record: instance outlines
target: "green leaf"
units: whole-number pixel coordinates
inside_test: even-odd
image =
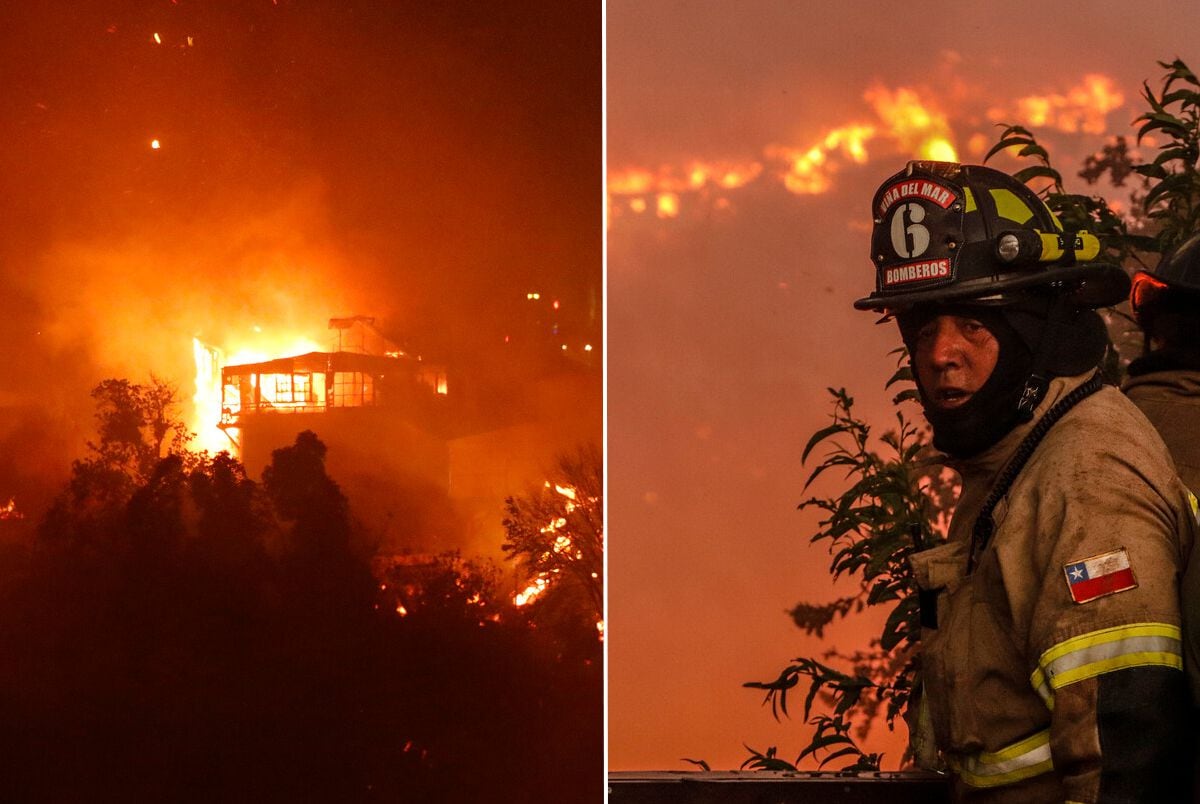
[[[846,425],[840,423],[836,423],[819,430],[811,436],[802,453],[802,464],[806,462],[809,455],[815,446],[830,437],[848,431]]]
[[[1147,133],[1157,130],[1162,130],[1180,139],[1186,139],[1188,134],[1187,126],[1183,121],[1173,115],[1157,112],[1155,113],[1141,116],[1136,122],[1143,120],[1148,121],[1138,130],[1137,139],[1139,143]]]
[[[820,761],[818,767],[822,768],[830,762],[840,757],[848,755],[858,758],[862,757],[862,751],[854,746],[849,746],[833,752]]]
[[[1057,171],[1047,166],[1037,165],[1033,165],[1022,169],[1013,174],[1013,178],[1022,183],[1027,183],[1034,178],[1047,178],[1054,182],[1055,185],[1061,185],[1062,181],[1061,174]]]
[[[1035,142],[1031,142],[1018,152],[1018,156],[1024,157],[1036,156],[1048,162],[1049,155],[1045,148]]]
[[[885,389],[889,388],[894,384],[898,382],[913,382],[914,376],[910,365],[903,365],[897,369],[884,385]]]

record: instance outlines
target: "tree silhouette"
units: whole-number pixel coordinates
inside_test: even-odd
[[[144,472],[125,457],[154,442],[154,428],[132,427],[133,384],[115,380],[98,402],[106,413],[92,457],[75,465],[70,483],[40,526],[36,544],[0,566],[0,711],[4,718],[5,750],[0,753],[0,801],[435,801],[592,802],[603,773],[600,664],[563,659],[556,643],[517,615],[491,619],[492,612],[512,613],[487,573],[452,561],[441,575],[416,584],[423,617],[402,617],[361,553],[346,497],[324,470],[325,446],[309,431],[275,454],[260,484],[231,456],[172,453],[167,439],[158,442],[164,456]],[[107,448],[119,440],[130,450]]]

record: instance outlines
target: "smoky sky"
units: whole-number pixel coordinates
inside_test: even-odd
[[[530,287],[564,296],[578,310],[598,288],[600,271],[600,30],[597,4],[289,2],[212,3],[163,1],[18,5],[5,11],[0,46],[5,83],[2,216],[3,275],[7,289],[4,347],[22,353],[72,294],[43,292],[46,285],[105,274],[89,303],[101,307],[120,294],[196,297],[227,318],[254,302],[256,265],[243,263],[231,243],[262,252],[276,241],[337,258],[306,266],[300,253],[284,278],[272,273],[275,294],[285,282],[334,294],[329,315],[355,313],[380,315],[399,333],[497,326],[507,298]],[[156,264],[120,266],[122,249],[144,252]]]
[[[599,337],[602,264],[601,5],[592,2],[472,3],[126,1],[9,4],[0,15],[0,191],[0,435],[10,449],[47,451],[47,429],[64,442],[81,443],[88,419],[88,390],[104,376],[165,376],[190,397],[191,337],[228,349],[253,328],[323,335],[329,316],[374,315],[387,334],[447,360],[499,342],[528,290],[561,299],[564,327]]]

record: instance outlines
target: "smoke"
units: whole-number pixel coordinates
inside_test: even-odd
[[[369,315],[395,340],[416,342],[447,355],[502,341],[513,308],[531,288],[563,300],[563,319],[599,327],[600,241],[600,19],[550,2],[514,9],[498,2],[457,7],[358,3],[153,4],[108,0],[101,3],[21,4],[0,28],[0,69],[10,100],[0,112],[0,173],[6,186],[0,197],[0,431],[36,432],[32,417],[80,448],[90,424],[90,388],[107,376],[163,376],[191,397],[192,337],[229,351],[253,345],[255,338],[329,340],[325,322],[332,316]],[[80,449],[63,452],[48,439],[38,450],[62,464]]]

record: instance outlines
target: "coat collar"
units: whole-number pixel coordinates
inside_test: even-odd
[[[980,480],[987,480],[995,476],[1007,462],[1025,437],[1040,419],[1061,399],[1091,378],[1096,370],[1090,370],[1082,374],[1066,377],[1057,377],[1050,381],[1046,394],[1035,410],[1031,421],[1015,426],[996,443],[979,454],[966,459],[957,459],[944,455],[944,463],[962,476],[964,484]]]

